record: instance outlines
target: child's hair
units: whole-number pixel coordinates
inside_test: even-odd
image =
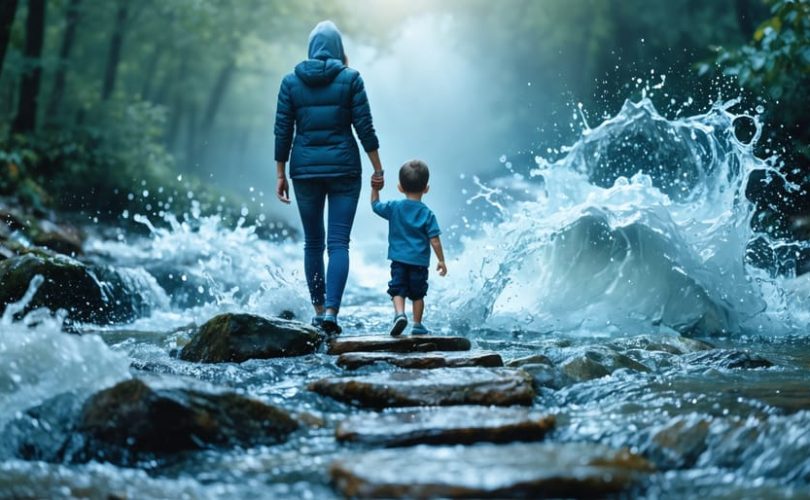
[[[399,172],[399,182],[403,190],[407,193],[420,193],[424,191],[428,184],[429,178],[429,169],[426,163],[420,160],[409,160],[402,165]]]

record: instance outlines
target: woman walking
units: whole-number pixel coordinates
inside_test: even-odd
[[[309,38],[308,59],[298,64],[293,72],[284,78],[279,91],[275,126],[275,158],[277,165],[277,196],[284,203],[290,203],[286,167],[289,159],[290,175],[304,231],[304,261],[306,278],[315,314],[313,325],[322,327],[327,333],[341,333],[337,318],[349,271],[349,242],[361,187],[361,163],[359,150],[352,131],[353,126],[374,168],[372,183],[379,188],[383,187],[383,171],[378,152],[379,143],[374,128],[363,81],[359,73],[348,67],[339,30],[330,20],[316,25]],[[328,223],[324,228],[324,210],[328,203]],[[328,265],[324,271],[324,248],[328,250]]]

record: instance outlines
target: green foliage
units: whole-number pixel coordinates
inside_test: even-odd
[[[752,89],[762,90],[774,99],[796,100],[807,95],[806,81],[810,75],[810,3],[806,0],[772,0],[772,16],[758,27],[751,42],[736,50],[726,51],[720,50],[717,60],[726,75],[737,77],[742,85]]]

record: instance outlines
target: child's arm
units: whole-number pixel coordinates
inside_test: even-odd
[[[376,202],[378,202],[380,198],[379,193],[379,189],[375,188],[374,184],[372,181],[371,198],[371,203],[373,204]]]
[[[445,276],[447,273],[447,269],[446,265],[444,261],[444,256],[441,241],[439,236],[436,236],[432,238],[431,237],[430,242],[431,246],[436,256],[438,261],[437,266],[437,270],[440,276]]]

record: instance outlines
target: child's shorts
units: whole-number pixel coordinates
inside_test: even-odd
[[[388,284],[388,293],[391,297],[398,296],[405,297],[411,300],[420,300],[426,295],[428,288],[428,268],[423,266],[418,266],[395,261],[391,261],[391,279]]]

